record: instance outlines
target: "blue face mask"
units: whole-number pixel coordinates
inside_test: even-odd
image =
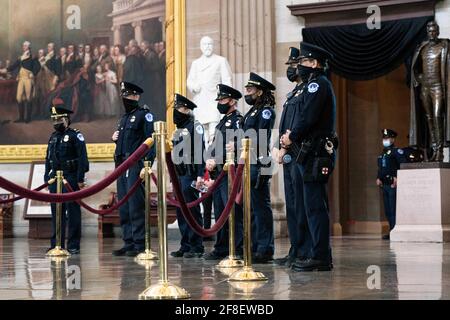
[[[391,141],[389,140],[383,140],[383,146],[386,148],[393,146],[392,145]]]

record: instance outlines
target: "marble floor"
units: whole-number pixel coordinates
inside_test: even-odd
[[[193,300],[239,300],[244,299],[289,300],[386,299],[450,299],[450,244],[415,244],[391,243],[372,238],[337,238],[333,240],[334,262],[335,268],[333,272],[317,273],[295,273],[280,267],[269,265],[255,265],[255,269],[262,272],[268,277],[269,281],[258,286],[252,285],[234,287],[227,282],[227,276],[215,268],[215,263],[198,260],[169,259],[169,277],[172,282],[185,288],[192,296]],[[58,268],[57,264],[46,259],[44,253],[48,245],[47,241],[20,239],[0,240],[0,300],[18,300],[27,299],[46,300],[50,299],[85,300],[135,300],[145,288],[158,282],[159,274],[158,264],[146,267],[136,264],[132,258],[115,258],[111,256],[112,248],[120,248],[121,242],[118,238],[100,242],[94,238],[84,240],[82,244],[82,254],[69,259]],[[278,240],[277,245],[277,253],[280,257],[286,252],[288,245],[287,240]],[[177,241],[170,241],[170,250],[177,249]]]

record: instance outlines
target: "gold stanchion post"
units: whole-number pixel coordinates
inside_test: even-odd
[[[63,216],[62,215],[62,203],[57,203],[56,206],[56,247],[48,252],[46,256],[51,258],[58,257],[71,257],[70,253],[66,250],[62,248],[62,241],[63,241],[61,233]],[[63,171],[57,171],[56,179],[57,187],[57,194],[63,194],[63,182],[64,178],[63,175]]]
[[[157,146],[157,164],[158,168],[157,172],[158,178],[158,215],[159,243],[160,269],[160,279],[159,284],[151,286],[138,296],[140,300],[172,300],[189,299],[190,295],[186,290],[170,283],[168,277],[168,252],[167,229],[167,213],[166,190],[166,179],[165,170],[164,170],[166,161],[165,157],[167,138],[167,124],[164,122],[157,122],[155,125],[155,134],[154,134]]]
[[[141,261],[158,260],[157,254],[151,250],[151,236],[150,213],[150,194],[151,190],[150,185],[151,171],[150,162],[145,160],[144,164],[145,176],[144,174],[145,192],[145,248],[145,252],[140,254],[135,258],[136,262]]]
[[[217,267],[218,269],[239,268],[243,268],[244,262],[238,259],[236,255],[235,224],[235,206],[233,206],[230,213],[229,222],[229,256],[225,259],[221,261]],[[231,167],[234,163],[234,159],[235,153],[230,151],[227,155],[227,161],[224,170],[228,170],[228,193],[230,197],[232,190],[232,184],[233,186],[232,178]]]
[[[251,235],[251,160],[250,156],[251,144],[251,139],[242,139],[243,151],[242,157],[245,161],[243,190],[244,194],[243,204],[244,214],[244,266],[242,270],[237,271],[230,276],[229,281],[234,282],[243,281],[241,282],[258,281],[267,281],[268,279],[262,273],[254,271],[252,266]]]

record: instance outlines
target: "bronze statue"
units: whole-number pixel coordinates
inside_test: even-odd
[[[449,39],[439,39],[439,27],[437,23],[433,21],[427,24],[428,41],[423,42],[415,52],[412,63],[411,114],[410,145],[417,146],[428,150],[428,161],[435,162],[442,162],[444,158],[443,148],[450,139],[450,111],[449,107],[450,99],[450,62]]]

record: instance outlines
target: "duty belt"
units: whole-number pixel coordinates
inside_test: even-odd
[[[79,162],[78,160],[67,160],[65,161],[61,161],[57,162],[53,161],[50,161],[50,166],[52,170],[56,171],[60,170],[70,172],[77,171]]]

